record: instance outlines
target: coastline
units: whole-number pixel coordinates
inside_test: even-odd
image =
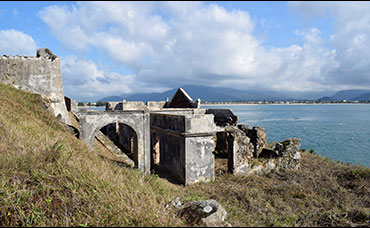
[[[370,103],[260,103],[262,104],[258,103],[216,103],[212,104],[208,103],[201,103],[201,106],[228,106],[251,105],[369,105]]]

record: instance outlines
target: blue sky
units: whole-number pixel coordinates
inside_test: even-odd
[[[291,94],[313,93],[317,92],[326,93],[342,89],[370,89],[370,2],[252,2],[229,1],[185,2],[58,2],[39,1],[28,2],[0,1],[0,54],[13,55],[35,55],[37,48],[47,47],[60,57],[65,94],[76,100],[95,101],[105,96],[149,92],[159,92],[188,84],[229,87],[239,89],[268,89]]]

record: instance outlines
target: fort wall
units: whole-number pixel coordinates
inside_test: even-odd
[[[70,121],[66,107],[64,97],[64,90],[62,80],[62,76],[60,68],[60,59],[54,55],[47,49],[37,49],[37,56],[0,56],[0,83],[11,85],[17,88],[39,94],[50,101],[50,105],[54,113],[54,115],[60,118],[62,122],[70,125]]]

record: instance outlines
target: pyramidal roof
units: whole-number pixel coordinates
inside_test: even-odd
[[[195,108],[196,106],[195,102],[193,100],[185,90],[181,88],[179,88],[174,95],[171,100],[169,107],[174,108]]]

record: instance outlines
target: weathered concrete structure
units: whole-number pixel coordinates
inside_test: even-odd
[[[166,170],[180,182],[186,184],[195,183],[199,181],[210,181],[214,179],[214,173],[215,155],[225,154],[228,161],[228,170],[234,174],[262,174],[281,167],[293,169],[299,167],[299,151],[300,143],[293,139],[286,142],[277,145],[271,150],[266,143],[266,134],[263,128],[259,127],[250,128],[246,125],[240,125],[236,126],[238,119],[231,110],[221,109],[201,109],[181,87],[175,94],[170,102],[128,102],[124,100],[120,102],[109,102],[106,107],[107,110],[117,110],[134,111],[140,110],[150,113],[150,153],[146,152],[150,157],[150,166]],[[131,128],[117,124],[110,124],[111,139],[118,138],[117,142],[124,147],[126,151],[131,149],[135,135]],[[174,106],[177,108],[169,108]]]
[[[189,184],[201,181],[210,181],[214,179],[214,157],[213,153],[214,147],[214,138],[217,130],[219,130],[215,124],[212,114],[205,114],[206,110],[198,108],[197,104],[195,108],[187,108],[177,104],[177,108],[168,108],[169,101],[156,102],[150,101],[145,104],[142,102],[128,102],[124,100],[121,102],[108,102],[106,106],[106,112],[80,112],[81,138],[91,146],[93,138],[94,132],[107,125],[104,130],[107,135],[114,141],[125,151],[132,151],[136,146],[138,149],[134,160],[140,170],[147,172],[154,166],[167,171],[177,178],[180,183]],[[150,116],[149,125],[145,128],[136,125],[140,124],[140,120],[132,115],[132,113],[141,113]],[[143,141],[150,143],[148,148],[146,145],[140,152],[140,136],[150,134],[149,136],[144,136]],[[180,99],[185,96],[181,95],[183,90],[180,88],[173,98]],[[144,157],[142,161],[138,158]],[[149,120],[144,119],[145,123]],[[190,104],[182,104],[186,106]]]
[[[107,102],[106,111],[96,111],[78,110],[76,101],[64,96],[64,92],[59,58],[48,49],[38,49],[36,57],[18,56],[0,56],[0,82],[12,85],[17,88],[40,94],[50,102],[50,106],[56,117],[66,124],[71,125],[68,110],[78,116],[81,130],[73,129],[76,134],[92,148],[95,135],[105,145],[116,153],[123,151],[127,153],[126,160],[144,173],[150,172],[153,167],[168,171],[183,184],[190,184],[202,181],[214,181],[215,155],[215,149],[227,154],[229,171],[235,174],[265,173],[276,168],[293,169],[298,168],[300,164],[300,139],[290,139],[270,146],[266,145],[266,134],[263,128],[257,127],[250,129],[245,125],[236,126],[238,119],[231,110],[223,109],[200,109],[200,98],[195,101],[180,87],[170,101],[149,101],[145,103],[138,101]],[[101,134],[100,129],[117,145],[108,144],[109,139]],[[261,158],[265,160],[255,160]]]
[[[60,59],[56,56],[48,49],[44,48],[45,49],[37,49],[37,56],[0,56],[0,82],[6,84],[12,85],[17,88],[39,94],[50,101],[50,105],[56,117],[61,118],[62,122],[70,125],[70,120],[67,111],[64,98],[64,90],[62,80],[62,76],[60,68]]]
[[[213,138],[217,129],[213,121],[213,115],[173,115],[161,113],[151,113],[151,140],[152,156],[156,155],[154,161],[157,165],[169,171],[180,181],[185,184],[195,183],[199,181],[210,181],[214,180],[214,158],[213,151],[215,146]]]
[[[137,149],[134,153],[134,157],[135,166],[141,171],[146,173],[150,171],[150,125],[149,123],[150,117],[148,112],[141,110],[134,111],[89,111],[85,112],[83,111],[78,114],[79,119],[81,128],[81,134],[80,139],[84,141],[92,148],[93,146],[93,141],[97,131],[98,131],[105,126],[112,123],[121,123],[127,125],[132,128],[136,135],[137,139]]]

